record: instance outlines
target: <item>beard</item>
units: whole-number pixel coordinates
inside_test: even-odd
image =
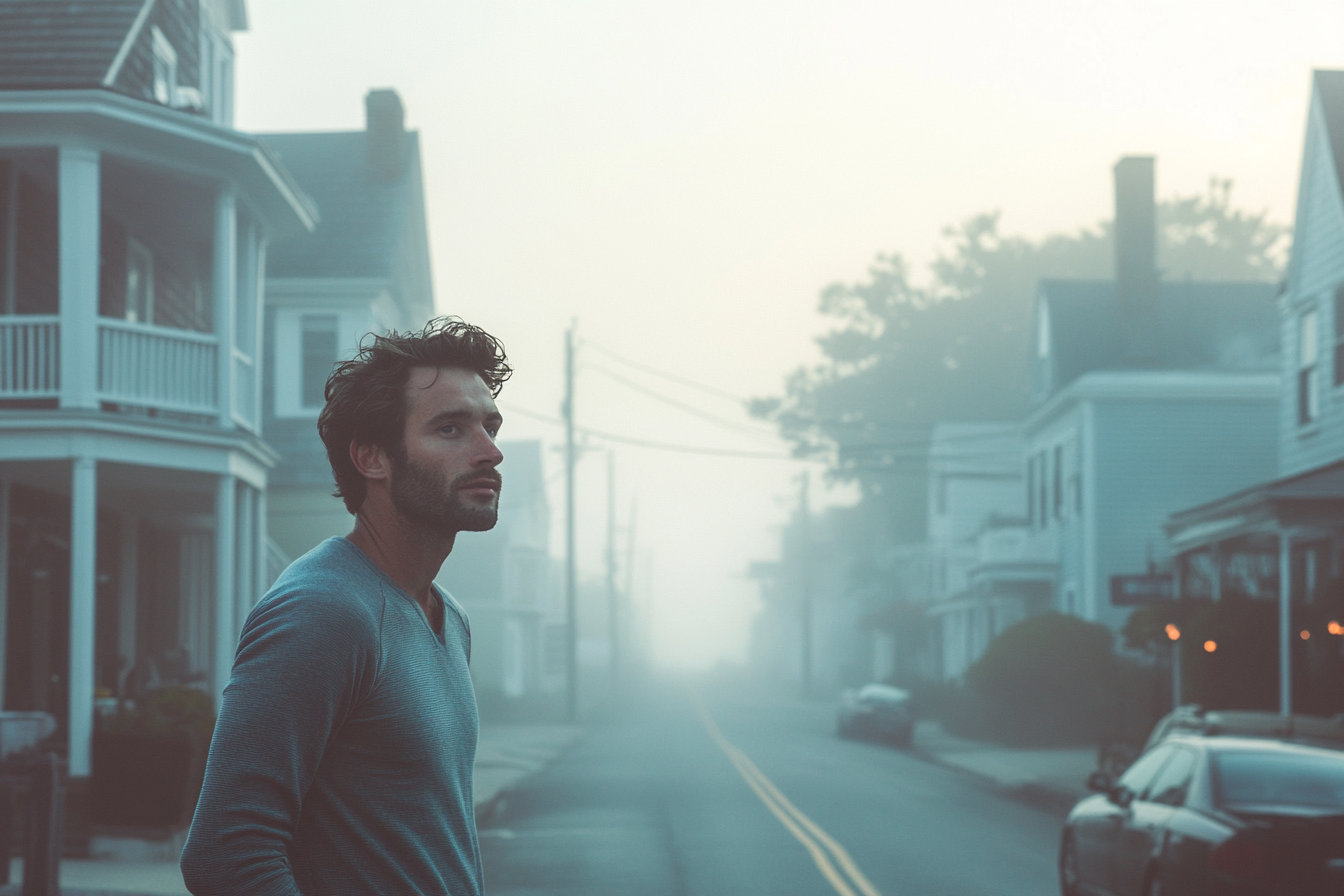
[[[490,479],[500,484],[501,479],[497,471],[473,471],[446,483],[444,478],[406,458],[393,456],[392,461],[392,479],[390,497],[394,507],[406,518],[420,527],[448,536],[463,531],[485,531],[494,527],[498,517],[498,498],[486,504],[470,503],[459,494],[459,489],[467,483]]]

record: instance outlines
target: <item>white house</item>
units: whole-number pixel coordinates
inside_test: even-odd
[[[0,5],[0,632],[3,708],[53,712],[68,746],[72,791],[81,790],[89,774],[95,693],[117,694],[131,681],[194,682],[218,696],[228,675],[241,620],[265,584],[266,486],[276,455],[260,438],[262,273],[268,240],[312,228],[317,215],[296,184],[261,142],[232,128],[232,33],[247,26],[242,0],[109,0],[97,4],[18,0]]]

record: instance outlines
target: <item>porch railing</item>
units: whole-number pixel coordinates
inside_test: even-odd
[[[0,317],[0,398],[8,399],[56,398],[59,394],[59,325],[57,316],[22,315]]]
[[[100,318],[98,325],[99,356],[98,389],[100,399],[109,402],[149,407],[172,411],[215,416],[219,413],[217,389],[217,343],[214,335]]]

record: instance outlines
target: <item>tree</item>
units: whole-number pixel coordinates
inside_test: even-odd
[[[1009,421],[1023,418],[1028,409],[1028,362],[1036,282],[1045,277],[1112,278],[1113,241],[1110,222],[1036,241],[1000,233],[999,213],[986,213],[944,231],[947,242],[923,283],[916,283],[900,254],[879,254],[862,282],[829,284],[821,293],[818,311],[834,325],[817,340],[825,359],[818,365],[798,368],[786,377],[784,395],[754,400],[749,409],[758,417],[773,420],[799,456],[828,458],[832,478],[858,484],[864,501],[880,503],[890,538],[901,542],[922,536],[925,490],[923,463],[932,426],[941,421]],[[1159,262],[1170,275],[1206,279],[1273,281],[1281,274],[1288,229],[1269,221],[1266,213],[1250,214],[1231,207],[1231,181],[1214,178],[1204,196],[1177,197],[1159,204]]]

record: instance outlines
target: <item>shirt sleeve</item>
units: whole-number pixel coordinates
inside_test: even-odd
[[[377,622],[358,602],[338,596],[299,591],[269,597],[255,608],[245,624],[211,742],[202,791],[181,858],[181,870],[188,890],[197,896],[300,896],[288,856],[305,796],[316,775],[330,738],[372,685],[379,660]]]

